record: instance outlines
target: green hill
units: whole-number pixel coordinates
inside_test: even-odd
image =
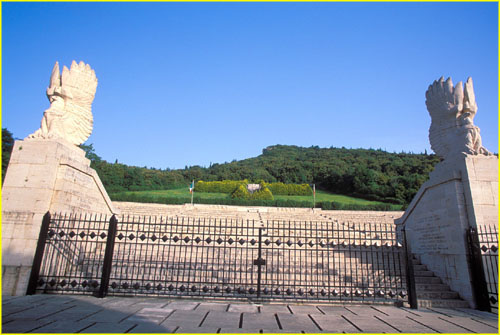
[[[440,160],[436,155],[405,153],[391,153],[380,150],[368,149],[320,148],[316,146],[307,148],[287,145],[276,145],[265,148],[259,156],[229,163],[215,164],[208,167],[193,166],[174,170],[136,167],[118,163],[108,163],[97,155],[92,145],[81,145],[91,161],[91,165],[98,173],[108,193],[114,193],[128,191],[141,191],[174,189],[188,186],[192,179],[208,181],[225,180],[239,180],[248,179],[251,183],[263,180],[267,182],[301,183],[316,184],[317,189],[332,193],[370,200],[405,205],[409,203],[419,188],[428,178],[429,173]],[[2,152],[3,159],[2,172],[3,176],[13,142],[12,134],[3,127],[2,132],[3,139]]]
[[[363,149],[304,147],[281,145],[274,145],[264,149],[262,154],[256,157],[222,164],[214,164],[208,167],[193,166],[175,170],[162,170],[133,167],[118,163],[112,164],[98,158],[91,146],[84,147],[108,192],[112,193],[126,191],[156,190],[177,188],[188,185],[192,179],[208,181],[223,180],[238,180],[247,179],[254,183],[261,180],[268,182],[301,183],[316,184],[316,188],[332,193],[346,195],[364,199],[405,205],[409,203],[423,182],[428,179],[428,174],[440,160],[436,155],[405,153],[389,153],[381,150]]]

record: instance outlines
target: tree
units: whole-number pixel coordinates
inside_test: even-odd
[[[4,180],[7,169],[10,159],[11,153],[13,148],[14,142],[13,134],[5,128],[2,128],[2,185]]]
[[[82,144],[78,146],[85,151],[85,157],[89,159],[91,162],[91,166],[94,167],[94,165],[101,162],[102,160],[102,158],[95,153],[95,148],[94,150],[93,144],[85,145],[86,144]]]

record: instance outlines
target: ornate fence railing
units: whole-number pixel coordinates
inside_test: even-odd
[[[396,232],[393,226],[381,224],[342,224],[335,222],[258,221],[214,218],[162,217],[126,217],[78,216],[47,213],[43,222],[28,293],[49,292],[92,294],[99,296],[120,295],[192,296],[203,297],[229,298],[314,300],[370,302],[411,302],[416,305],[416,299],[409,299],[407,286],[415,282],[406,276],[407,256],[404,245],[396,240]]]
[[[480,226],[477,228],[469,228],[467,231],[467,236],[470,252],[470,264],[475,298],[479,309],[494,312],[498,314],[498,231],[496,226]]]

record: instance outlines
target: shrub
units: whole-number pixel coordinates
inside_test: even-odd
[[[274,198],[272,192],[266,187],[264,187],[250,195],[250,198],[256,200],[274,200]]]
[[[285,184],[281,182],[273,183],[267,183],[263,182],[260,184],[264,187],[268,187],[272,193],[272,194],[277,195],[296,195],[307,196],[312,195],[312,191],[311,187],[307,184]]]
[[[232,180],[214,181],[206,182],[201,180],[195,183],[195,191],[199,192],[218,193],[225,193],[232,194],[239,186],[243,185],[245,188],[247,183],[248,185],[248,180],[244,180],[236,181]]]
[[[250,194],[245,186],[241,185],[239,185],[234,191],[231,195],[231,198],[236,199],[249,199],[251,198],[251,194]]]
[[[198,192],[221,193],[226,193],[231,194],[240,186],[246,187],[248,180],[244,180],[234,181],[235,180],[212,181],[206,182],[201,180],[195,183],[195,190]],[[268,188],[272,195],[293,195],[308,196],[312,195],[312,188],[307,184],[285,184],[281,182],[273,183],[267,183],[262,180],[258,180],[262,188]]]

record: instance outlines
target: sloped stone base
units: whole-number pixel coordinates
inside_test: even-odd
[[[2,188],[2,269],[3,279],[2,284],[3,294],[18,295],[25,294],[43,215],[48,211],[52,212],[83,213],[96,213],[111,214],[116,212],[96,172],[90,166],[90,161],[86,158],[83,150],[63,140],[27,140],[15,142],[6,176]]]
[[[489,225],[498,225],[498,160],[496,156],[464,156],[440,162],[430,175],[430,179],[424,183],[402,217],[395,221],[400,232],[404,227],[411,251],[416,257],[438,276],[472,306],[475,306],[468,262],[468,247],[465,233],[467,228]]]

